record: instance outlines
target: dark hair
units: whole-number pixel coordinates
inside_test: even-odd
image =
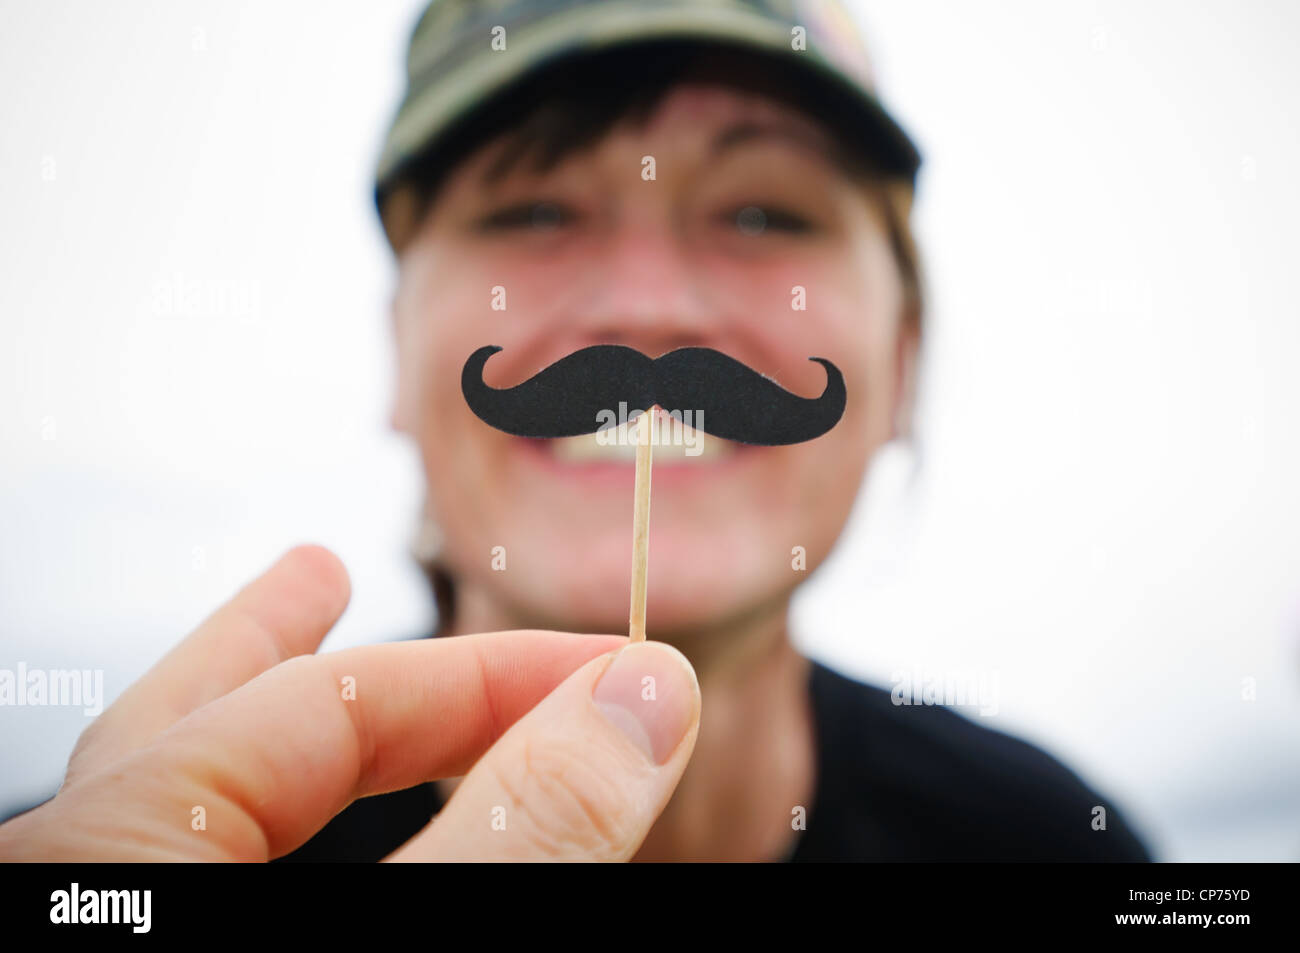
[[[567,156],[594,146],[622,119],[641,125],[671,88],[686,80],[713,81],[765,94],[820,122],[830,134],[833,161],[854,178],[869,186],[883,213],[904,290],[904,323],[919,333],[922,308],[919,258],[909,225],[912,183],[890,175],[881,165],[882,144],[865,124],[842,121],[855,113],[845,91],[808,73],[796,76],[783,59],[729,45],[656,41],[555,61],[479,107],[398,171],[391,186],[379,196],[380,213],[391,244],[399,253],[427,216],[451,171],[486,144],[501,140],[500,156],[485,172],[487,181],[498,180],[529,155],[537,172],[549,170]],[[435,561],[421,565],[434,591],[440,632],[446,630],[455,613],[455,580]]]

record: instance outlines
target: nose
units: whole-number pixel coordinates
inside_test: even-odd
[[[692,267],[688,246],[681,229],[676,227],[667,209],[646,204],[637,209],[625,207],[609,226],[605,241],[589,266],[590,284],[576,304],[574,318],[582,334],[594,343],[614,343],[634,347],[653,357],[679,347],[705,344],[712,331],[719,310],[708,299],[699,271]]]

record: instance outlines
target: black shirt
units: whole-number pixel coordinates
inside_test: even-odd
[[[1033,745],[984,726],[942,706],[896,706],[887,690],[852,680],[814,661],[809,680],[817,742],[817,778],[815,796],[789,861],[1150,861],[1146,848],[1111,802],[1094,792],[1060,762]],[[402,791],[356,800],[298,850],[281,859],[287,861],[378,861],[423,828],[443,804],[435,785],[427,783]],[[1096,807],[1105,807],[1105,830],[1093,829]]]

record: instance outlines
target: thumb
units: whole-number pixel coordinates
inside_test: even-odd
[[[631,643],[615,653],[597,658],[569,676],[493,745],[460,783],[449,802],[429,826],[388,859],[397,860],[628,860],[634,855],[671,796],[693,751],[699,724],[700,694],[695,672],[680,651],[660,642]]]

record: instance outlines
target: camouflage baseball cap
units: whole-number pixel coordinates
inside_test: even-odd
[[[375,202],[382,215],[386,197],[410,164],[433,147],[456,124],[546,66],[562,60],[649,41],[722,45],[755,51],[804,70],[843,95],[848,104],[842,121],[868,132],[885,171],[913,182],[921,161],[917,148],[876,98],[870,62],[854,21],[839,0],[431,0],[412,32],[407,57],[405,95],[387,133],[376,172]]]

